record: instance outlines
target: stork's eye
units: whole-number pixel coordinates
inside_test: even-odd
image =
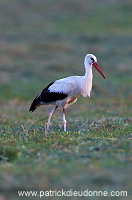
[[[93,61],[94,63],[94,59],[93,58],[89,58]]]

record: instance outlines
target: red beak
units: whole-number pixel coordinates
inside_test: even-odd
[[[94,62],[93,65],[103,77],[105,79],[106,79],[105,76],[97,62]]]

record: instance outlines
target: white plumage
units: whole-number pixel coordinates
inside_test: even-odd
[[[41,93],[41,94],[36,97],[33,101],[29,110],[33,112],[38,106],[44,105],[51,104],[55,105],[55,108],[50,111],[48,119],[47,127],[47,131],[49,130],[50,122],[50,120],[52,116],[54,111],[60,106],[62,106],[63,110],[63,117],[64,131],[66,131],[66,121],[65,117],[66,113],[66,108],[73,103],[75,103],[77,99],[80,95],[83,95],[85,97],[89,96],[90,98],[90,93],[92,89],[92,81],[93,77],[92,70],[92,66],[94,66],[104,78],[106,78],[105,77],[102,71],[97,62],[97,58],[92,54],[87,54],[85,57],[84,63],[85,67],[85,75],[83,76],[72,76],[65,78],[60,79],[48,85]]]

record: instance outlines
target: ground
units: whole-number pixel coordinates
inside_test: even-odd
[[[18,191],[30,191],[63,190],[92,191],[114,191],[127,191],[128,197],[108,197],[108,199],[131,199],[131,192],[132,184],[131,179],[132,153],[131,146],[132,131],[131,104],[132,100],[131,87],[132,83],[131,74],[132,33],[131,22],[131,0],[119,1],[71,0],[50,0],[46,1],[28,0],[1,0],[0,5],[0,89],[1,96],[0,101],[1,124],[0,137],[0,200],[35,199],[40,199],[40,197],[19,197]],[[84,75],[84,69],[83,62],[86,53],[92,53],[97,56],[98,62],[106,76],[106,80],[103,79],[97,71],[93,69],[94,78],[93,83],[93,89],[90,98],[86,98],[80,97],[76,103],[67,109],[67,132],[63,132],[61,117],[61,109],[56,111],[52,120],[52,125],[48,134],[45,133],[48,112],[53,106],[41,107],[31,114],[28,111],[33,98],[38,95],[41,90],[54,80],[72,75]],[[88,199],[102,199],[102,197],[91,197]],[[61,197],[50,197],[50,199],[58,200]],[[67,197],[70,199],[79,199],[82,197]]]

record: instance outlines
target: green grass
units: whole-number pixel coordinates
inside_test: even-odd
[[[17,190],[58,190],[62,189],[67,190],[71,189],[76,190],[101,190],[105,191],[128,190],[128,197],[118,197],[118,199],[131,199],[131,191],[132,185],[131,181],[132,129],[132,120],[131,115],[132,111],[131,80],[131,49],[132,38],[131,19],[131,1],[107,1],[103,0],[99,1],[92,0],[88,1],[62,0],[57,0],[54,4],[52,0],[40,2],[38,1],[5,0],[0,1],[0,54],[0,91],[1,95],[0,102],[0,173],[0,200],[7,199],[14,200],[18,199]],[[86,53],[92,53],[96,55],[100,66],[106,76],[106,81],[93,69],[94,77],[91,98],[86,98],[80,97],[77,102],[67,109],[67,132],[63,132],[63,128],[61,118],[62,113],[59,108],[53,116],[52,125],[48,134],[45,133],[48,113],[52,106],[39,108],[32,114],[28,112],[32,99],[50,82],[60,78],[72,75],[80,75],[84,74],[83,60]],[[34,199],[31,197],[23,197],[19,199]],[[69,197],[69,199],[81,199],[78,197]],[[49,199],[61,199],[58,197],[52,197]],[[107,199],[117,199],[117,197],[109,197]],[[37,196],[35,199],[41,199]]]

